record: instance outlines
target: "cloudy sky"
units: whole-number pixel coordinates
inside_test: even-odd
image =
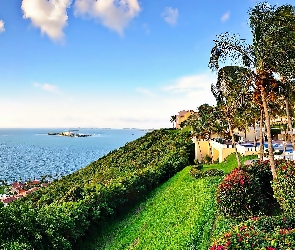
[[[251,35],[248,23],[248,11],[257,1],[246,0],[106,0],[0,0],[0,128],[17,127],[105,127],[118,128],[127,127],[148,128],[171,127],[170,117],[181,110],[194,109],[204,103],[215,104],[214,98],[210,92],[210,85],[217,77],[208,68],[209,55],[216,35],[229,31],[235,33],[251,42]],[[285,1],[276,0],[269,3],[282,5]]]

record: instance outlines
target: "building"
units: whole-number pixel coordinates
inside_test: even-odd
[[[180,125],[183,121],[187,120],[190,116],[197,113],[198,112],[192,111],[194,110],[190,110],[186,111],[184,110],[179,112],[178,111],[178,115],[176,115],[176,127],[177,129],[181,128]]]

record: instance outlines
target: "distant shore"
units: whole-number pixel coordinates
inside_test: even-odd
[[[92,136],[91,134],[87,134],[73,133],[73,131],[78,131],[79,130],[72,130],[72,131],[60,132],[49,132],[48,135],[56,135],[60,136],[75,137],[87,137]]]

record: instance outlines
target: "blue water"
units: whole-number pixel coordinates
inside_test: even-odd
[[[275,150],[281,150],[279,151],[283,152],[283,145],[279,143],[273,143],[272,145]],[[286,148],[286,152],[293,152],[293,150],[292,145],[287,145]],[[254,147],[254,143],[245,143],[240,145],[243,145],[241,146],[248,147]],[[266,141],[264,144],[264,148],[268,149],[266,148],[268,148],[268,144]],[[257,141],[257,147],[261,146],[260,145],[259,141],[258,143]]]
[[[39,179],[42,175],[63,176],[72,173],[94,161],[111,151],[125,145],[126,143],[145,135],[146,132],[138,129],[80,129],[73,133],[89,134],[93,135],[89,137],[69,137],[48,135],[48,132],[58,132],[67,131],[64,129],[0,129],[0,180],[5,180],[9,182],[17,180]]]

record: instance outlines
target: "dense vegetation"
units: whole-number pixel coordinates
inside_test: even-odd
[[[193,144],[186,133],[170,130],[172,131],[162,129],[148,134],[110,153],[81,170],[52,183],[49,187],[41,189],[26,198],[14,202],[6,208],[0,208],[0,245],[2,249],[71,249],[76,240],[85,234],[91,224],[105,220],[113,214],[118,213],[138,200],[142,195],[147,193],[169,178],[189,164],[189,158],[193,159]]]
[[[187,167],[177,174],[151,193],[147,200],[140,203],[127,215],[110,223],[103,223],[92,236],[90,241],[89,237],[79,249],[83,250],[100,249],[110,250],[123,249],[148,249],[152,250],[167,249],[209,249],[211,230],[215,220],[216,207],[215,202],[215,193],[217,186],[220,181],[220,177],[214,177],[196,180],[189,175],[190,167]]]
[[[257,162],[251,166],[243,166],[243,170],[235,169],[222,181],[217,190],[217,197],[224,206],[217,206],[217,221],[211,249],[267,249],[271,250],[282,249],[295,249],[295,225],[294,210],[295,204],[294,200],[295,186],[295,165],[293,161],[280,160],[275,162],[277,169],[278,178],[272,181],[272,175],[269,161]],[[224,190],[225,184],[230,192],[224,192],[222,197],[220,198],[220,193]],[[255,195],[258,199],[252,199]],[[247,174],[247,180],[244,179]]]

